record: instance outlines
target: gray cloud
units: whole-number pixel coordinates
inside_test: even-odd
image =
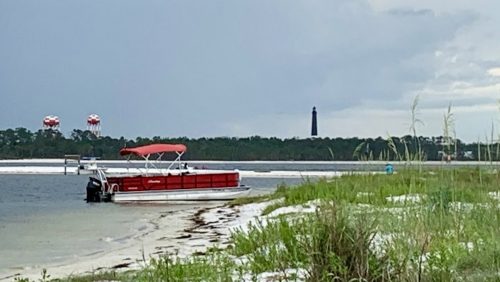
[[[360,0],[332,1],[107,1],[103,2],[61,1],[0,1],[0,94],[4,102],[0,107],[0,128],[22,126],[37,129],[44,114],[56,114],[62,117],[63,129],[83,128],[86,115],[95,112],[103,115],[103,126],[106,134],[131,136],[144,135],[179,136],[252,135],[256,134],[286,136],[307,134],[308,129],[297,128],[296,124],[308,124],[310,108],[316,104],[324,114],[379,102],[405,101],[404,97],[424,88],[432,79],[437,88],[453,80],[477,77],[484,67],[493,66],[495,62],[478,62],[482,66],[472,75],[457,68],[436,78],[435,73],[446,64],[435,58],[435,51],[443,48],[445,56],[453,56],[449,45],[462,29],[475,23],[479,16],[470,10],[439,13],[424,8],[392,7],[386,10],[374,10],[368,1]]]

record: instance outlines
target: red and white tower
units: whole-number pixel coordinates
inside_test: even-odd
[[[59,117],[51,115],[44,117],[42,124],[43,129],[47,129],[58,130],[60,125],[60,122]]]
[[[87,119],[87,130],[91,131],[96,137],[100,137],[101,135],[101,121],[100,117],[96,114],[90,114]]]

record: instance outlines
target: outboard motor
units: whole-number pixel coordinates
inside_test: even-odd
[[[87,185],[86,192],[87,190],[87,196],[86,201],[89,202],[101,202],[102,184],[100,180],[93,177],[89,177],[89,181]]]

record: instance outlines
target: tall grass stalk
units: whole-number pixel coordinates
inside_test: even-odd
[[[393,139],[390,135],[391,134],[386,134],[388,135],[387,140],[387,142],[389,149],[394,155],[395,160],[402,161],[403,159],[403,158],[399,153],[396,145]],[[388,155],[388,161],[389,159],[389,153]]]
[[[481,160],[481,155],[482,153],[481,146],[479,138],[478,139],[477,143],[478,145],[478,149],[477,147],[478,155],[478,161],[480,164]],[[482,171],[480,167],[481,166],[478,166],[479,176],[479,182],[482,186],[483,181],[482,183]]]
[[[495,160],[496,156],[494,156],[494,154],[493,150],[495,145],[498,141],[495,140],[495,125],[493,120],[491,125],[490,142],[490,164],[493,169],[493,161]],[[498,147],[497,145],[497,149],[498,151]]]
[[[454,114],[452,111],[452,105],[451,102],[448,106],[447,112],[444,114],[443,127],[443,152],[448,155],[451,154],[451,146],[455,144],[455,140],[453,140],[452,136],[456,136],[456,133],[454,127]]]
[[[419,170],[421,170],[421,163],[424,159],[424,154],[423,154],[421,145],[420,140],[417,135],[417,129],[416,129],[418,124],[424,126],[424,124],[422,120],[418,118],[418,113],[419,95],[416,95],[411,105],[411,118],[410,131],[413,135],[413,138],[416,142],[415,147],[416,145],[415,151],[415,155],[414,159],[418,162],[419,166]]]
[[[334,156],[334,152],[333,151],[329,146],[328,148],[330,155],[332,161],[335,160]]]

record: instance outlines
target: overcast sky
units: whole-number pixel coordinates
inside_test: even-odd
[[[74,128],[84,129],[87,115],[97,112],[102,118],[103,134],[116,137],[247,136],[307,137],[310,133],[312,106],[318,109],[319,134],[324,137],[371,137],[408,134],[411,102],[416,95],[420,96],[419,117],[425,123],[416,128],[419,134],[431,136],[442,135],[443,116],[450,102],[455,116],[457,137],[467,141],[483,140],[490,135],[492,123],[500,130],[500,113],[497,101],[500,96],[500,1],[496,0],[392,0],[214,1],[145,1],[114,0],[98,1],[0,0],[0,129],[22,127],[37,131],[44,115],[58,115],[61,119],[61,131],[67,135]]]

